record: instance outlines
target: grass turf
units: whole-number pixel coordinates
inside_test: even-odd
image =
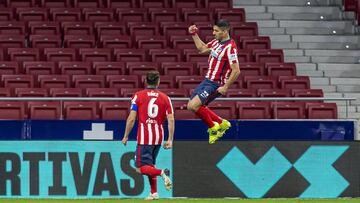
[[[163,199],[155,201],[160,202],[166,203],[164,202],[175,203],[192,203],[190,202],[199,203],[217,203],[230,202],[235,203],[233,202],[246,203],[266,203],[268,202],[273,203],[277,202],[282,203],[338,203],[342,202],[351,203],[360,203],[360,198],[343,198],[339,199]],[[145,201],[141,199],[94,199],[82,200],[84,199],[79,200],[59,199],[0,199],[0,203],[121,203],[142,203]]]

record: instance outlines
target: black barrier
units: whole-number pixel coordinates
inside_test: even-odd
[[[342,197],[360,197],[360,142],[313,142],[301,141],[295,142],[291,141],[255,141],[235,142],[225,141],[210,145],[205,142],[184,142],[175,142],[173,154],[174,186],[173,197],[195,197],[199,198],[222,197],[260,198],[269,197],[331,198]]]

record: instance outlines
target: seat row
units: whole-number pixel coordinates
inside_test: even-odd
[[[234,8],[230,9],[219,8],[212,10],[208,9],[190,8],[184,8],[180,9],[174,8],[136,8],[138,9],[120,8],[115,9],[109,8],[51,8],[24,7],[16,8],[0,8],[0,19],[4,20],[32,21],[108,21],[131,22],[162,22],[166,21],[203,22],[211,22],[218,19],[226,19],[232,22],[245,22],[245,13],[244,9],[238,8],[239,9]]]
[[[99,119],[108,120],[125,120],[130,110],[130,101],[102,101],[98,102],[90,101],[31,101],[27,102],[17,101],[0,101],[0,119],[49,119],[88,120],[95,120]],[[307,119],[337,119],[337,108],[335,103],[311,102],[245,102],[241,101],[237,102],[233,101],[215,101],[210,106],[213,111],[222,117],[230,119]],[[179,120],[188,119],[196,119],[195,114],[186,109],[186,105],[187,101],[172,101],[175,114],[175,118]]]
[[[101,35],[97,37],[94,35],[63,35],[65,36],[57,35],[29,35],[28,37],[24,35],[0,35],[0,48],[23,48],[27,47],[32,48],[128,48],[151,49],[164,49],[168,48],[179,49],[195,49],[195,46],[192,37],[188,35],[175,35],[167,37],[163,36],[145,36],[139,35],[131,37],[126,35]],[[239,44],[238,48],[241,49],[251,50],[256,49],[270,49],[271,47],[269,37],[242,37],[239,40],[235,39]],[[203,39],[207,42],[213,40],[213,36]]]
[[[72,75],[36,75],[38,76],[30,75],[1,75],[1,86],[13,88],[22,87],[30,88],[35,87],[47,88],[56,87],[75,87],[86,88],[90,87],[103,88],[142,88],[145,80],[145,76],[131,75]],[[310,85],[309,76],[243,76],[234,82],[233,86],[234,88],[263,89],[309,89]],[[160,88],[185,88],[189,89],[194,88],[204,79],[204,76],[161,76],[161,81]]]
[[[98,48],[82,48],[78,49],[74,48],[4,48],[2,51],[0,48],[0,60],[11,61],[82,61],[86,62],[101,61],[135,62],[206,62],[209,56],[205,54],[201,54],[195,49],[144,49]],[[284,55],[282,50],[278,49],[256,49],[252,50],[238,50],[238,58],[239,62],[256,62],[260,63],[275,62],[277,63],[284,62]]]
[[[8,61],[0,61],[0,75],[18,74],[43,75],[51,75],[53,74],[68,75],[145,75],[150,70],[158,70],[161,75],[180,76],[191,76],[196,75],[205,76],[208,71],[208,62],[163,62],[159,63],[153,62],[83,62],[76,61],[66,62],[38,61],[26,61],[22,62]],[[296,65],[293,63],[261,63],[251,62],[247,63],[241,62],[239,65],[242,76],[296,76]]]
[[[232,1],[230,0],[223,1],[215,0],[6,0],[4,2],[5,6],[10,7],[33,7],[31,6],[48,7],[50,8],[57,7],[63,8],[68,7],[90,7],[97,8],[101,7],[114,8],[150,8],[154,7],[165,8],[169,7],[174,8],[185,8],[183,7],[192,8],[198,8],[202,7],[207,8],[232,8]]]
[[[143,90],[140,88],[0,88],[0,97],[112,97],[131,97],[138,91]],[[321,89],[244,89],[234,88],[228,90],[226,95],[223,97],[323,97],[323,93]],[[195,89],[175,88],[159,89],[171,97],[189,97]]]
[[[157,23],[147,22],[129,22],[125,23],[119,22],[95,22],[63,21],[28,21],[30,22],[22,21],[0,21],[0,34],[16,34],[20,35],[37,34],[43,34],[56,35],[60,34],[69,35],[92,35],[96,34],[96,36],[105,35],[126,35],[135,36],[139,35],[154,36],[161,35],[165,36],[178,35],[188,36],[188,27],[192,24],[196,24],[199,29],[199,35],[203,38],[207,36],[213,36],[213,22],[172,22],[174,21]],[[232,29],[230,31],[231,36],[258,36],[258,27],[256,22],[232,22],[231,25]]]

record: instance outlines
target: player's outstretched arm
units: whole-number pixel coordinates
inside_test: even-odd
[[[128,137],[130,133],[133,128],[136,118],[137,114],[137,112],[132,110],[129,115],[126,122],[126,126],[124,134],[122,141],[123,144],[126,145],[128,140]]]
[[[217,90],[220,94],[225,95],[229,87],[236,81],[240,74],[240,70],[239,65],[238,63],[235,63],[231,65],[230,66],[232,70],[232,71],[227,82],[222,86],[217,89]]]
[[[210,50],[207,46],[200,38],[197,33],[198,29],[196,26],[197,25],[191,25],[188,30],[190,34],[191,34],[196,47],[199,51],[201,53],[209,53],[210,51]]]
[[[175,123],[174,115],[173,114],[169,114],[167,115],[168,127],[168,139],[164,146],[165,149],[169,149],[172,148],[173,140],[174,137]]]

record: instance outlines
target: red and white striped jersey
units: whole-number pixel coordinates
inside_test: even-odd
[[[163,124],[168,114],[172,114],[174,113],[171,101],[167,95],[156,89],[147,89],[136,92],[132,99],[132,103],[131,110],[137,111],[138,115],[138,124],[137,141],[139,145],[161,145],[164,138],[164,129]]]
[[[206,75],[206,78],[219,84],[222,85],[226,83],[231,73],[231,69],[230,65],[237,63],[238,63],[237,48],[235,41],[231,39],[220,43],[217,39],[214,39],[207,44],[207,47],[211,49],[208,61],[209,65],[209,67],[208,71]]]

